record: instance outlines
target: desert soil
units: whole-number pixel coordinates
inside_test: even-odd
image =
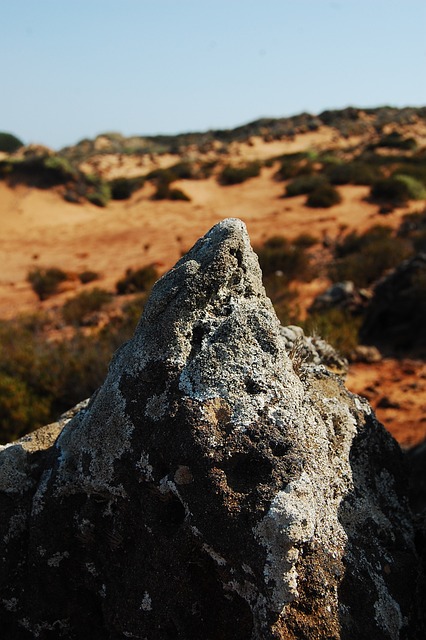
[[[246,223],[253,245],[280,233],[290,238],[302,233],[309,233],[321,239],[334,239],[346,229],[364,230],[375,224],[387,224],[397,228],[407,209],[396,210],[385,217],[379,214],[376,206],[365,201],[369,187],[355,186],[341,187],[342,203],[330,209],[309,209],[304,206],[305,197],[282,199],[284,185],[272,179],[276,168],[263,168],[260,176],[237,186],[220,187],[214,177],[204,180],[174,183],[190,196],[192,202],[151,201],[153,187],[148,183],[128,201],[114,202],[102,209],[88,203],[76,204],[65,202],[58,191],[36,189],[23,186],[12,188],[0,181],[0,261],[3,266],[0,272],[0,318],[13,318],[18,314],[60,305],[80,287],[77,276],[61,294],[42,303],[38,301],[26,280],[29,270],[37,266],[55,266],[76,274],[88,269],[99,272],[102,278],[94,284],[111,290],[128,267],[140,267],[154,262],[161,273],[171,267],[182,254],[215,223],[226,217],[239,217]],[[426,438],[426,409],[425,405],[426,367],[422,362],[385,360],[375,365],[353,364],[348,379],[349,388],[369,398],[383,423],[404,446]],[[318,292],[327,286],[327,280],[319,279],[303,288],[306,306]],[[246,145],[240,149],[240,155],[245,158],[255,151],[258,158],[267,152],[256,142],[261,150]],[[269,155],[282,152],[267,146]],[[167,161],[172,164],[179,159],[171,156]]]

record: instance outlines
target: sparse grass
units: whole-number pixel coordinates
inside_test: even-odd
[[[321,313],[312,314],[303,324],[302,322],[306,334],[315,334],[320,336],[326,340],[344,356],[347,358],[359,343],[359,331],[362,321],[362,316],[354,316],[348,311],[335,307]]]
[[[295,279],[304,280],[311,278],[310,261],[309,254],[306,252],[305,247],[292,243],[283,236],[274,236],[267,240],[263,246],[259,246],[254,248],[258,256],[260,265],[265,278],[278,272],[282,282],[285,283]]]
[[[71,340],[51,341],[46,331],[49,321],[38,315],[0,322],[0,444],[20,437],[29,431],[55,420],[59,415],[82,400],[92,395],[104,380],[110,360],[115,350],[132,335],[145,301],[144,296],[123,307],[123,318],[117,318],[99,332],[90,336],[86,336],[77,331]]]
[[[31,285],[32,289],[36,293],[40,300],[44,300],[56,293],[60,284],[68,279],[68,275],[62,270],[56,267],[52,267],[48,268],[37,268],[30,271],[27,276],[27,280]]]
[[[112,295],[111,293],[99,288],[95,288],[89,291],[83,291],[74,297],[68,300],[64,305],[62,309],[62,314],[64,321],[68,324],[80,326],[84,324],[85,320],[91,314],[99,310],[109,302],[111,301]]]
[[[369,286],[384,274],[386,270],[394,267],[411,254],[412,250],[408,242],[398,237],[393,237],[388,227],[375,226],[360,236],[355,232],[348,235],[336,248],[336,254],[337,260],[329,265],[329,275],[334,282],[348,280],[353,281],[356,286],[363,287]]]
[[[121,295],[139,292],[146,292],[150,290],[155,282],[158,278],[158,273],[156,269],[153,265],[150,265],[134,270],[130,268],[126,270],[125,276],[116,283],[116,289],[118,294]]]

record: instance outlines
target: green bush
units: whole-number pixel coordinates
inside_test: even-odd
[[[79,279],[82,284],[86,284],[94,281],[98,279],[99,279],[99,274],[96,272],[89,270],[85,270],[78,275]]]
[[[374,238],[370,238],[368,242],[362,241],[357,252],[350,252],[330,265],[329,272],[331,279],[335,282],[347,280],[353,281],[356,286],[363,287],[369,286],[382,276],[387,270],[396,266],[403,260],[409,256],[411,252],[410,246],[402,239],[384,235]]]
[[[292,197],[302,195],[306,195],[325,184],[327,184],[325,177],[320,175],[308,175],[306,176],[300,176],[296,178],[287,184],[285,192],[285,197]]]
[[[157,188],[152,197],[153,200],[157,200],[190,201],[190,197],[181,190],[177,188],[171,188],[169,183],[159,182]]]
[[[29,430],[36,426],[40,426],[47,423],[49,419],[50,402],[48,398],[44,397],[40,397],[30,388],[26,382],[18,377],[0,371],[0,443],[4,443],[10,441],[23,435]]]
[[[313,163],[307,153],[297,153],[293,154],[289,154],[281,157],[280,160],[281,163],[279,168],[275,175],[275,179],[282,181],[296,178],[296,177],[308,175],[312,175],[315,171]]]
[[[0,443],[11,441],[38,427],[53,421],[62,413],[93,394],[105,378],[109,362],[115,350],[132,336],[146,299],[145,294],[123,306],[123,316],[115,318],[98,333],[87,336],[77,331],[72,339],[58,341],[49,339],[50,318],[40,315],[18,318],[11,321],[0,321]]]
[[[308,197],[306,201],[306,205],[313,208],[328,208],[337,204],[341,202],[341,197],[338,191],[332,185],[328,184],[322,184],[309,193]]]
[[[37,268],[30,271],[27,276],[27,280],[30,284],[33,290],[38,296],[40,300],[44,300],[58,292],[59,284],[67,280],[68,278],[67,274],[59,268],[52,267],[50,268]]]
[[[5,132],[0,132],[0,151],[8,153],[13,153],[18,149],[23,146],[23,142],[12,134]]]
[[[386,178],[374,182],[370,190],[372,200],[381,203],[386,203],[395,206],[399,206],[405,204],[410,198],[409,188],[406,183],[395,178]]]
[[[111,301],[112,294],[100,288],[95,288],[89,291],[83,291],[65,303],[62,309],[62,315],[66,324],[78,325],[82,325],[89,314],[99,311],[104,305]]]
[[[382,137],[377,144],[372,147],[399,149],[402,150],[412,150],[416,149],[417,144],[414,138],[405,138],[400,134],[396,132],[393,132]]]
[[[352,162],[348,163],[335,165],[330,165],[325,168],[325,173],[331,184],[336,185],[354,184],[355,185],[370,185],[382,177],[382,172],[380,167],[361,162]]]
[[[116,290],[119,295],[140,292],[146,292],[150,290],[155,282],[158,278],[158,273],[154,265],[150,265],[134,270],[130,268],[126,270],[125,276],[116,283]]]
[[[100,179],[98,179],[94,185],[87,192],[86,197],[88,201],[97,206],[102,207],[106,207],[111,199],[111,189],[109,184],[105,182]]]
[[[240,184],[251,178],[256,177],[260,175],[260,163],[256,161],[239,166],[225,165],[218,177],[219,183],[223,186],[227,186]]]
[[[171,189],[170,188],[168,195],[168,199],[174,201],[184,201],[188,202],[191,201],[190,197],[184,192],[181,189],[175,188]]]
[[[426,199],[426,189],[425,185],[414,177],[409,175],[399,174],[395,174],[392,178],[401,182],[406,186],[408,193],[410,199],[419,200]]]
[[[355,231],[349,233],[341,241],[336,244],[335,251],[335,255],[337,258],[341,258],[351,254],[358,253],[369,244],[373,244],[384,239],[389,238],[392,234],[392,228],[385,225],[375,225],[361,234]]]
[[[142,177],[137,177],[129,178],[121,177],[113,180],[109,182],[109,186],[111,191],[111,198],[114,200],[124,200],[129,199],[134,192],[140,189],[144,186],[145,179]]]
[[[280,273],[280,282],[285,283],[295,279],[302,280],[309,279],[311,275],[309,255],[303,246],[299,246],[291,242],[283,236],[274,236],[267,240],[263,246],[254,247],[259,259],[259,263],[265,278],[273,274]]]

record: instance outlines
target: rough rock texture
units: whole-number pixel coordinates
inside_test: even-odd
[[[420,253],[414,257],[401,263],[397,268],[379,282],[375,289],[373,297],[367,310],[366,316],[360,333],[362,340],[369,344],[376,344],[384,353],[399,354],[408,352],[422,357],[426,357],[426,253]]]
[[[376,640],[423,637],[416,611],[418,567],[412,522],[405,495],[406,479],[399,447],[377,421],[368,404],[345,389],[342,379],[321,364],[321,353],[293,330],[282,331],[261,283],[261,274],[243,223],[228,219],[212,229],[155,287],[133,339],[115,354],[105,384],[73,418],[4,448],[0,455],[1,522],[0,627],[4,638],[198,640],[339,639]]]

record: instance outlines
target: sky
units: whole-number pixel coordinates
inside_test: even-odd
[[[58,149],[103,132],[119,132],[125,135],[149,135],[235,127],[261,117],[283,117],[307,111],[316,114],[331,107],[426,106],[426,0],[0,0],[0,53],[2,62],[0,92],[0,131],[12,132],[26,143],[37,142]]]

